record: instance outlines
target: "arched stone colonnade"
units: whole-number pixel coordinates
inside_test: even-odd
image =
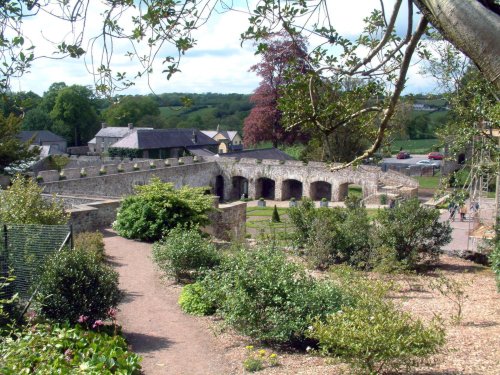
[[[256,169],[238,168],[231,168],[231,170],[222,170],[220,175],[214,177],[213,189],[224,201],[240,199],[242,197],[253,199],[262,198],[272,200],[290,200],[291,198],[300,199],[308,197],[314,200],[320,200],[324,198],[330,201],[343,201],[347,195],[349,184],[361,185],[363,197],[367,197],[377,192],[377,178],[371,178],[365,174],[351,170],[335,172],[331,172],[323,168],[320,172],[315,168],[311,171],[308,167],[302,166],[299,173],[293,173],[293,168],[285,168],[281,166],[267,166],[258,173],[254,173]]]

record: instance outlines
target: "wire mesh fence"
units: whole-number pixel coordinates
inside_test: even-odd
[[[26,299],[30,297],[30,293],[34,283],[40,274],[41,268],[46,260],[57,251],[69,236],[71,237],[71,227],[67,225],[48,225],[26,224],[2,224],[0,227],[1,243],[0,248],[0,259],[2,276],[6,276],[9,272],[16,278],[9,288],[9,292],[14,293],[18,293],[20,297]]]

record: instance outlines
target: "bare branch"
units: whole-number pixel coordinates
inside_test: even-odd
[[[404,88],[407,74],[411,59],[418,43],[424,33],[428,23],[426,18],[422,17],[418,26],[410,41],[405,53],[401,67],[400,73],[396,84],[394,93],[391,97],[390,102],[387,108],[384,112],[384,116],[381,122],[375,141],[371,147],[360,156],[349,162],[341,166],[334,167],[330,170],[334,171],[345,168],[357,163],[374,154],[377,149],[379,148],[383,141],[385,132],[389,126],[389,122],[394,113],[401,93]]]

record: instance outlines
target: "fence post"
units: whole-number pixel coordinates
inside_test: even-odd
[[[73,226],[74,225],[70,224],[70,239],[69,237],[70,250],[73,250],[74,246],[73,241]]]
[[[9,275],[8,256],[8,241],[7,226],[5,223],[3,226],[3,233],[4,249],[0,255],[0,263],[1,267],[0,272],[1,272],[0,276],[6,279]],[[3,298],[9,298],[13,295],[12,286],[11,284],[7,289],[7,290],[3,292]]]

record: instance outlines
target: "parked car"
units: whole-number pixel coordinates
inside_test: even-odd
[[[430,160],[428,160],[424,159],[419,161],[415,164],[420,165],[426,165],[430,166],[439,167],[439,162],[434,161]]]
[[[399,159],[406,159],[410,158],[410,153],[405,151],[401,151],[397,154],[396,158]]]
[[[444,158],[443,154],[442,154],[438,152],[430,152],[428,155],[428,159],[435,160],[442,160]]]

